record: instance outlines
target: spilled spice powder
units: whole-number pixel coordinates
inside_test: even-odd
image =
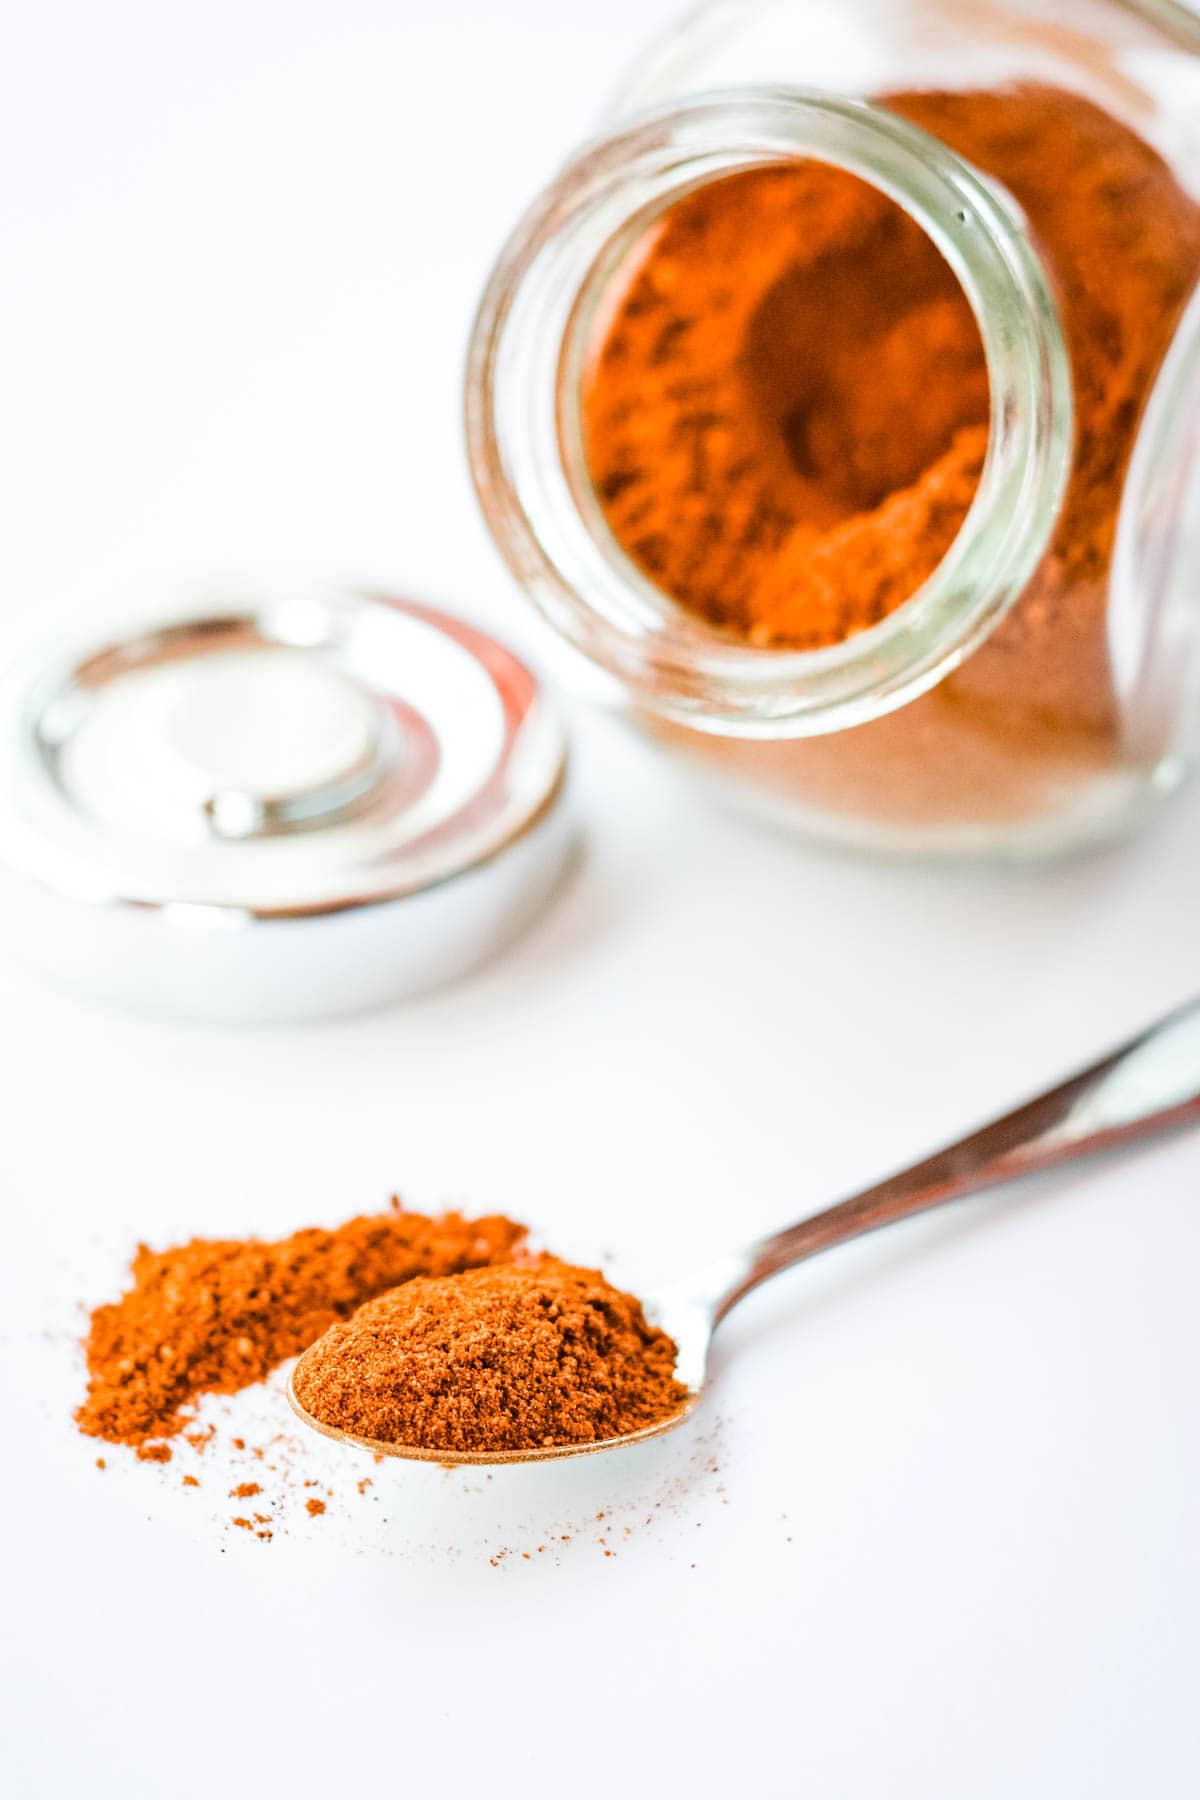
[[[133,1284],[120,1300],[95,1309],[86,1343],[89,1388],[75,1418],[85,1434],[136,1446],[144,1459],[167,1461],[170,1445],[148,1441],[170,1437],[185,1427],[192,1404],[205,1392],[234,1393],[257,1381],[375,1295],[420,1276],[444,1276],[509,1259],[524,1239],[524,1227],[498,1215],[469,1220],[454,1212],[435,1219],[405,1211],[395,1202],[385,1214],[356,1217],[334,1230],[304,1229],[278,1241],[197,1239],[161,1252],[140,1245],[132,1266]]]
[[[309,1498],[306,1502],[306,1510],[310,1516],[318,1516],[326,1512],[326,1503],[320,1499],[314,1498]]]
[[[674,1376],[676,1346],[667,1334],[647,1323],[639,1300],[609,1284],[599,1272],[544,1258],[529,1264],[476,1270],[450,1279],[419,1279],[369,1302],[347,1323],[335,1324],[298,1364],[293,1384],[299,1401],[317,1421],[362,1437],[434,1451],[503,1452],[596,1442],[663,1422],[685,1406],[688,1391]]]

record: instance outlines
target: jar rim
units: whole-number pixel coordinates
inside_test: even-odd
[[[502,554],[530,598],[563,638],[643,707],[663,717],[725,735],[776,737],[817,734],[853,726],[909,703],[966,659],[1017,599],[1047,548],[1069,476],[1072,441],[1071,367],[1050,283],[1015,199],[934,137],[878,104],[808,90],[749,88],[714,93],[640,114],[578,152],[520,220],[498,259],[479,306],[468,355],[466,405],[468,451],[482,509]],[[682,194],[737,170],[811,158],[844,169],[878,189],[913,218],[948,262],[977,319],[988,369],[992,421],[979,486],[960,531],[937,569],[889,618],[835,645],[810,650],[768,649],[737,642],[688,613],[637,569],[585,503],[563,430],[563,383],[577,395],[590,308],[631,237]]]

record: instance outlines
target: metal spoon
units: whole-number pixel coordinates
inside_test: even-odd
[[[469,1453],[427,1449],[361,1438],[321,1423],[302,1407],[289,1381],[288,1400],[303,1422],[327,1436],[378,1453],[446,1464],[515,1463],[605,1451],[656,1436],[681,1424],[700,1399],[714,1329],[738,1301],[767,1278],[837,1244],[988,1187],[1111,1150],[1200,1118],[1200,1004],[1198,1000],[1174,1013],[1092,1067],[908,1169],[807,1219],[731,1252],[686,1279],[643,1299],[646,1314],[672,1336],[678,1347],[676,1374],[689,1393],[678,1412],[648,1428],[609,1440],[514,1451]]]

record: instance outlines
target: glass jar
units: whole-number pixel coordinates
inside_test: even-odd
[[[621,708],[657,742],[762,813],[843,844],[900,851],[1039,855],[1117,835],[1180,782],[1200,743],[1200,20],[1179,5],[1063,0],[1050,22],[1027,0],[723,0],[692,13],[636,70],[610,130],[576,155],[522,218],[498,261],[481,303],[468,364],[467,429],[473,471],[487,522],[506,560],[596,694]],[[591,462],[585,401],[634,278],[687,198],[746,171],[819,164],[866,184],[915,224],[945,261],[973,314],[986,370],[986,444],[973,496],[944,556],[897,605],[828,643],[765,643],[686,604],[620,536]],[[842,303],[869,306],[871,280],[846,277],[826,294],[831,335]],[[839,581],[839,538],[819,552]],[[872,515],[875,544],[893,515]],[[719,265],[735,283],[745,258]],[[774,315],[756,303],[756,332]]]

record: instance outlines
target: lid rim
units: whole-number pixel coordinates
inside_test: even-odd
[[[190,921],[177,915],[208,915],[213,923],[254,925],[333,916],[392,905],[445,888],[500,859],[541,826],[563,801],[570,773],[570,757],[564,742],[558,776],[535,811],[520,821],[504,838],[472,860],[427,880],[342,899],[301,903],[292,907],[272,906],[260,907],[220,900],[191,900],[181,897],[158,901],[123,893],[90,894],[55,883],[37,871],[0,854],[0,873],[33,885],[46,894],[84,908],[141,913],[159,916],[176,928],[185,927]]]

